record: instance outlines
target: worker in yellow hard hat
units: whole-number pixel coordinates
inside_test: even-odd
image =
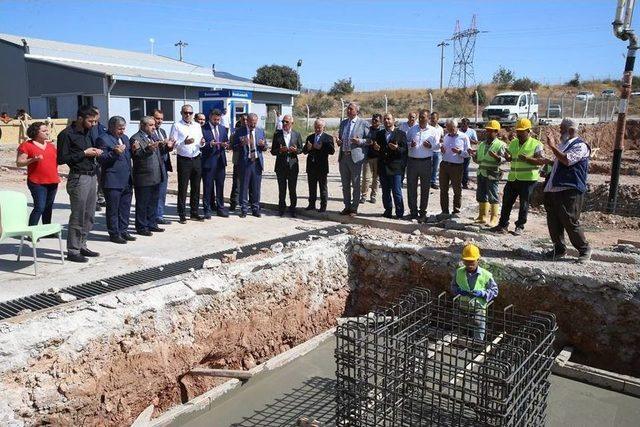
[[[476,199],[479,204],[479,216],[475,218],[475,222],[480,224],[485,223],[491,226],[496,226],[498,222],[499,207],[498,188],[501,173],[498,166],[505,161],[505,155],[506,145],[498,137],[501,128],[500,123],[496,120],[490,120],[485,126],[486,139],[479,144],[477,150],[472,153],[473,159],[478,165],[476,195]]]
[[[464,265],[458,268],[451,283],[451,290],[453,294],[459,296],[456,300],[460,302],[460,308],[471,315],[474,325],[473,331],[474,339],[483,341],[485,337],[487,309],[488,303],[497,297],[498,293],[498,286],[489,271],[479,266],[480,252],[479,248],[473,244],[467,244],[462,251],[462,261]]]
[[[516,123],[516,138],[511,141],[505,153],[506,160],[511,162],[507,183],[504,188],[501,212],[499,222],[491,231],[502,233],[506,233],[512,208],[517,198],[519,201],[519,208],[518,219],[515,223],[514,235],[519,235],[523,233],[527,218],[530,199],[540,176],[539,169],[545,162],[543,144],[538,140],[530,136],[531,128],[531,121],[526,118],[520,118]]]

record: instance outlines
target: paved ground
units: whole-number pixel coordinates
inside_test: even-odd
[[[252,379],[245,385],[218,400],[207,413],[181,425],[188,427],[221,427],[225,426],[246,427],[255,426],[292,427],[300,417],[316,418],[324,426],[335,425],[335,368],[334,357],[335,339],[329,339],[317,349],[279,369]],[[602,389],[552,375],[547,426],[580,427],[587,426],[612,427],[637,426],[640,418],[640,399]]]

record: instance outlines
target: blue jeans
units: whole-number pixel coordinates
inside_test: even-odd
[[[385,213],[390,214],[392,210],[392,194],[393,196],[393,203],[396,209],[396,214],[398,217],[402,217],[404,213],[404,208],[402,192],[402,174],[392,175],[387,175],[384,166],[381,166],[379,174],[382,191],[382,200],[385,211]]]
[[[166,198],[168,181],[168,173],[167,175],[167,179],[163,180],[159,185],[159,194],[158,203],[156,211],[156,220],[162,220],[164,215],[164,210],[166,202]]]
[[[28,226],[37,225],[42,217],[42,224],[51,224],[52,210],[54,201],[58,186],[58,184],[37,184],[27,180],[27,184],[33,199],[33,209],[29,217]]]
[[[465,157],[463,161],[463,169],[462,184],[463,186],[467,186],[469,181],[469,168],[471,157]]]
[[[432,162],[431,183],[433,185],[437,185],[438,183],[439,171],[441,159],[441,152],[437,151],[433,151]]]

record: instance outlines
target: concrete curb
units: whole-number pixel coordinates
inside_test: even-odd
[[[151,420],[144,426],[149,427],[165,427],[185,416],[193,417],[202,412],[210,410],[214,401],[223,395],[233,390],[242,384],[241,380],[232,379],[208,391],[186,403],[175,407],[166,412],[157,418]],[[257,366],[249,370],[254,376],[260,373],[267,372],[283,366],[295,359],[304,355],[318,347],[320,344],[334,336],[336,328],[334,327],[285,352],[275,356],[264,363]]]
[[[574,349],[566,346],[560,353],[554,361],[552,368],[552,373],[571,379],[579,381],[599,387],[630,395],[636,397],[640,397],[640,378],[628,376],[568,361]]]

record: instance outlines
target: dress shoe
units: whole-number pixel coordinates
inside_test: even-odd
[[[137,238],[128,233],[124,233],[120,236],[127,241],[135,241],[136,239]]]
[[[382,215],[383,217],[388,218],[392,218],[392,212],[390,211],[385,211]]]
[[[186,217],[181,216],[179,219],[179,223],[182,224],[186,224],[187,222]]]
[[[171,224],[171,221],[170,221],[162,218],[157,220],[157,223],[161,225],[167,225]]]
[[[205,213],[203,216],[203,217],[205,220],[209,220],[211,219],[211,215],[209,213]]]
[[[350,210],[348,214],[351,217],[356,217],[357,215],[357,210]]]
[[[372,196],[369,200],[370,203],[376,203],[376,197]]]
[[[309,205],[304,209],[307,211],[315,210],[316,209],[315,206],[311,205]]]
[[[218,209],[216,212],[216,215],[222,217],[229,217],[229,215],[226,211],[222,209]]]
[[[326,206],[321,206],[319,210],[318,208],[318,212],[321,213],[325,212],[326,210]]]
[[[362,196],[359,201],[360,204],[364,204],[366,201],[366,197],[364,196]]]
[[[239,215],[240,218],[244,218],[248,215],[244,212],[241,212]]]
[[[418,219],[418,214],[416,213],[409,213],[411,214],[407,215],[405,219],[411,221],[409,220],[414,220]]]
[[[229,207],[230,212],[231,211],[235,211],[237,207],[237,204],[231,203]]]
[[[259,212],[254,212],[253,211],[252,216],[260,218],[261,217],[261,213]]]
[[[351,211],[349,208],[347,208],[343,209],[340,213],[340,215],[349,215]]]
[[[154,232],[162,232],[166,231],[162,228],[155,226],[156,227],[151,227],[150,226],[149,231]]]
[[[96,212],[100,212],[102,211],[102,207],[100,205],[96,204],[95,210]]]
[[[190,216],[190,219],[196,221],[204,221],[204,218],[198,214],[195,214]]]
[[[121,244],[125,244],[128,242],[123,237],[116,235],[112,236],[110,236],[109,240],[114,243]]]
[[[403,219],[404,215],[403,213],[397,213],[395,217],[397,219]]]
[[[148,237],[153,235],[151,231],[147,230],[140,230],[136,232],[138,233],[137,234],[142,236],[146,236]]]
[[[279,216],[282,217],[284,217],[285,213],[285,212],[284,210],[280,210],[279,212]]]
[[[80,254],[86,257],[98,257],[100,254],[98,252],[92,251],[87,248],[83,248],[80,250]]]
[[[431,188],[433,189],[437,189],[435,190],[439,189],[439,185],[435,184],[431,184]]]
[[[68,261],[80,263],[84,263],[88,262],[88,258],[80,254],[68,254],[66,258]]]
[[[295,210],[291,210],[290,212],[290,216],[293,218],[296,218],[296,214]]]

